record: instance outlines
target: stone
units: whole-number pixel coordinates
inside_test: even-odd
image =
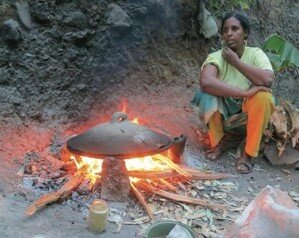
[[[286,146],[285,150],[281,156],[279,158],[278,154],[278,150],[275,144],[271,143],[272,144],[268,144],[263,153],[264,153],[265,157],[269,160],[272,165],[274,165],[283,166],[288,168],[299,169],[299,152],[297,149]]]
[[[61,38],[66,41],[73,42],[78,45],[81,45],[87,42],[91,34],[89,30],[83,30],[85,31],[71,32],[67,33]]]
[[[50,26],[52,22],[52,17],[46,13],[45,12],[37,11],[33,11],[31,15],[32,15],[33,20],[38,23],[45,26]]]
[[[16,6],[18,15],[23,24],[27,29],[31,29],[33,25],[32,24],[30,12],[30,8],[28,2],[29,1],[19,1],[21,2],[16,2]]]
[[[18,22],[12,19],[8,19],[10,20],[5,21],[2,28],[3,35],[4,39],[7,43],[15,46],[17,44],[21,42],[23,38],[22,33],[20,26]]]
[[[101,186],[101,198],[105,200],[116,201],[126,201],[128,198],[130,190],[130,183],[129,178],[125,164],[125,161],[120,159],[109,158],[105,158],[102,165]]]
[[[72,12],[67,15],[63,21],[66,26],[68,26],[80,28],[86,28],[88,25],[88,20],[85,14],[79,11],[75,11],[77,12]]]
[[[117,4],[113,3],[108,5],[108,18],[107,22],[113,27],[118,29],[121,30],[127,29],[131,27],[133,23],[131,19]]]

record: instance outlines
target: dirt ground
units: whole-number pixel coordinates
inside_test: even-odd
[[[299,171],[291,170],[287,173],[280,167],[274,167],[269,162],[262,158],[257,159],[253,173],[246,175],[241,175],[236,172],[234,166],[234,158],[226,153],[218,162],[207,162],[203,157],[203,151],[193,129],[199,125],[196,113],[191,110],[189,102],[193,94],[194,89],[181,84],[176,84],[169,86],[153,86],[149,92],[145,91],[137,95],[126,95],[127,111],[130,118],[139,117],[146,125],[157,128],[171,135],[187,134],[188,138],[183,162],[192,167],[202,168],[230,173],[236,177],[225,180],[235,184],[238,189],[230,193],[237,198],[247,197],[247,205],[261,189],[268,185],[287,191],[294,191],[299,192]],[[1,193],[0,214],[0,232],[2,237],[99,237],[87,230],[86,220],[87,212],[86,205],[81,211],[75,209],[76,204],[71,202],[57,203],[50,205],[32,217],[25,217],[25,211],[30,202],[39,197],[35,190],[25,186],[22,177],[18,177],[16,174],[21,166],[23,157],[16,158],[1,165],[1,178],[0,189]],[[116,223],[109,222],[107,229],[100,237],[141,237],[145,234],[139,234],[142,227],[138,225],[123,225],[118,233]],[[44,141],[45,151],[49,149],[46,144],[52,139],[51,130],[44,130],[39,127],[39,133],[33,133],[31,137],[32,143],[36,140]],[[126,204],[109,203],[111,208],[117,208],[124,211],[137,201],[133,198]],[[32,126],[25,128],[19,129],[20,137],[14,139],[12,143],[22,143],[22,135],[32,130]],[[110,111],[99,111],[99,115],[111,115],[120,104],[116,104]],[[5,131],[1,131],[2,141],[11,133],[11,126]],[[6,148],[5,153],[14,154],[13,147]],[[115,94],[123,95],[126,89]],[[229,226],[232,221],[227,221],[224,226]],[[55,161],[51,172],[55,171]]]
[[[256,160],[253,173],[246,175],[241,175],[236,172],[234,163],[233,150],[224,154],[219,161],[209,162],[204,159],[204,151],[202,143],[198,138],[198,130],[203,132],[204,125],[189,103],[199,86],[198,79],[200,66],[208,53],[220,48],[220,41],[218,37],[208,40],[198,33],[196,21],[196,1],[173,0],[169,1],[113,1],[107,0],[53,1],[29,1],[32,16],[33,28],[28,30],[18,19],[15,1],[5,0],[0,6],[0,19],[1,27],[6,20],[11,19],[19,22],[19,26],[11,20],[9,25],[12,35],[0,34],[0,171],[0,237],[17,238],[49,238],[72,237],[80,238],[97,237],[113,238],[144,237],[146,229],[151,224],[143,220],[133,225],[131,213],[138,218],[144,218],[146,214],[141,206],[133,196],[125,203],[109,203],[112,213],[116,211],[119,216],[111,215],[106,231],[100,235],[91,233],[87,228],[86,219],[88,212],[88,206],[98,195],[79,196],[74,192],[67,200],[51,204],[30,218],[24,214],[28,205],[43,194],[57,189],[59,184],[49,184],[41,190],[34,182],[54,176],[62,165],[60,150],[68,138],[100,123],[107,122],[115,111],[125,111],[130,119],[139,118],[140,123],[163,132],[171,138],[183,134],[187,135],[187,143],[183,158],[186,165],[201,169],[230,173],[233,177],[223,180],[234,187],[221,192],[227,195],[226,199],[218,198],[217,202],[227,205],[231,199],[235,204],[234,211],[230,211],[227,218],[219,219],[211,227],[211,221],[205,214],[196,228],[199,237],[220,237],[222,233],[239,215],[261,189],[268,185],[275,187],[287,192],[299,192],[299,171],[271,165],[265,158],[260,157]],[[252,23],[252,32],[249,38],[249,45],[260,46],[265,38],[271,34],[278,33],[298,47],[298,3],[294,1],[266,1],[252,1],[251,8],[246,11]],[[273,86],[273,92],[277,99],[287,99],[298,107],[299,73],[298,69],[276,73],[276,82]],[[155,197],[150,197],[150,201],[161,205],[156,212],[158,220],[168,217],[162,212],[167,208],[180,211],[182,215],[202,208],[160,200]],[[111,27],[106,20],[107,14],[113,7],[120,14],[126,13],[131,20],[126,19],[125,24],[117,22]],[[38,173],[19,173],[27,158],[38,160]],[[212,6],[213,1],[203,1],[219,22],[223,13],[232,10],[231,6],[216,8]],[[205,188],[198,191],[200,197],[213,198],[211,182],[205,181],[198,187]],[[115,219],[121,215],[125,222],[120,228]],[[114,5],[108,5],[117,2],[122,11]],[[14,43],[13,49],[7,42]],[[208,229],[214,233],[204,233]]]

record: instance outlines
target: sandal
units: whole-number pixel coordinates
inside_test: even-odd
[[[236,169],[238,173],[245,174],[251,173],[253,170],[253,166],[254,166],[251,160],[252,160],[251,156],[250,156],[244,151],[243,151],[240,157],[237,159],[236,164]]]
[[[225,147],[224,149],[224,143],[222,139],[217,146],[209,149],[205,152],[205,158],[210,161],[215,161],[219,160],[220,156],[224,151]]]

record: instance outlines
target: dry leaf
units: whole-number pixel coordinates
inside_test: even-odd
[[[199,210],[201,211],[197,211],[194,213],[189,215],[188,218],[189,219],[198,219],[203,217],[206,216],[206,212],[203,210]]]

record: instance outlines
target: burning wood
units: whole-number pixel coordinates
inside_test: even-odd
[[[128,171],[129,176],[141,179],[151,179],[162,178],[160,179],[179,177],[177,178],[183,177],[175,171],[174,170],[166,169],[168,170],[158,171],[139,171],[135,170],[131,171]],[[225,173],[218,173],[204,172],[195,169],[182,167],[182,169],[183,169],[190,174],[192,179],[203,180],[224,179],[231,177],[231,174]]]
[[[171,160],[164,156],[160,154],[157,155],[152,157],[155,158],[165,163],[170,168],[174,170],[178,173],[182,175],[187,177],[191,177],[191,176],[188,172],[183,169],[179,168],[181,167],[179,166],[171,161]]]
[[[169,182],[163,179],[155,179],[157,180],[152,180],[155,181],[157,183],[158,182],[164,185],[169,189],[167,190],[176,191],[177,191],[177,188]]]
[[[151,163],[155,163],[155,166],[163,170],[154,171],[127,171],[127,174],[130,178],[131,182],[128,183],[133,193],[140,202],[152,220],[154,219],[152,213],[149,208],[143,195],[138,191],[137,187],[147,192],[153,193],[171,200],[205,206],[214,209],[223,209],[224,205],[214,204],[210,204],[206,201],[201,199],[188,197],[165,191],[160,188],[157,188],[152,185],[156,181],[160,181],[156,184],[164,185],[167,190],[177,191],[177,188],[169,181],[163,179],[163,178],[174,179],[178,179],[181,181],[186,181],[194,179],[221,179],[230,177],[231,175],[224,173],[217,173],[203,172],[198,170],[185,167],[175,164],[169,159],[162,155],[152,156],[153,162],[146,161]],[[72,178],[57,191],[43,196],[28,207],[26,214],[28,215],[32,215],[46,205],[53,202],[67,198],[71,193],[74,190],[79,186],[82,181],[90,175],[88,172],[96,168],[97,172],[99,168],[98,163],[102,165],[102,160],[87,158],[80,158],[77,171]],[[102,177],[101,179],[102,189],[106,187],[105,192],[100,193],[108,200],[114,200],[114,198],[120,199],[120,197],[112,195],[111,194],[110,186],[105,185]],[[133,160],[126,160],[126,167],[135,167],[131,165],[132,161]],[[111,179],[111,176],[115,176],[116,172],[111,173],[107,173],[111,175],[106,178],[106,182]],[[141,163],[141,169],[147,166]],[[174,168],[164,170],[162,169],[169,167]],[[102,175],[102,171],[97,175]],[[139,160],[144,160],[144,158],[140,158]],[[97,179],[94,183],[98,182]],[[165,164],[169,165],[165,167]]]
[[[55,201],[66,199],[72,192],[74,190],[78,187],[85,177],[88,171],[89,167],[88,165],[85,165],[77,171],[71,178],[68,182],[67,182],[58,190],[54,192],[47,194],[43,196],[37,200],[27,208],[26,213],[26,215],[32,215],[36,212],[41,209],[45,206],[50,203],[57,202]]]
[[[68,148],[72,154],[71,158],[75,163],[78,170],[72,178],[56,192],[51,193],[43,196],[27,208],[27,215],[31,215],[47,204],[53,202],[66,198],[86,178],[92,177],[92,183],[98,183],[100,176],[101,188],[101,198],[113,201],[123,201],[127,200],[129,194],[130,188],[142,205],[151,219],[155,219],[143,195],[138,189],[142,189],[148,193],[153,193],[171,200],[204,206],[214,209],[223,209],[224,205],[213,204],[201,199],[184,196],[174,193],[179,190],[176,186],[178,183],[182,188],[182,182],[186,182],[194,179],[218,179],[230,177],[228,174],[218,173],[215,174],[203,172],[182,166],[173,162],[178,162],[184,150],[186,140],[186,136],[183,135],[172,140],[165,135],[155,132],[144,126],[138,125],[127,120],[127,115],[120,112],[113,114],[111,122],[96,126],[84,133],[72,138],[68,141]],[[93,154],[96,158],[85,157]],[[173,144],[173,148],[166,152]],[[164,190],[173,191],[173,194]],[[98,175],[98,180],[94,175]]]

